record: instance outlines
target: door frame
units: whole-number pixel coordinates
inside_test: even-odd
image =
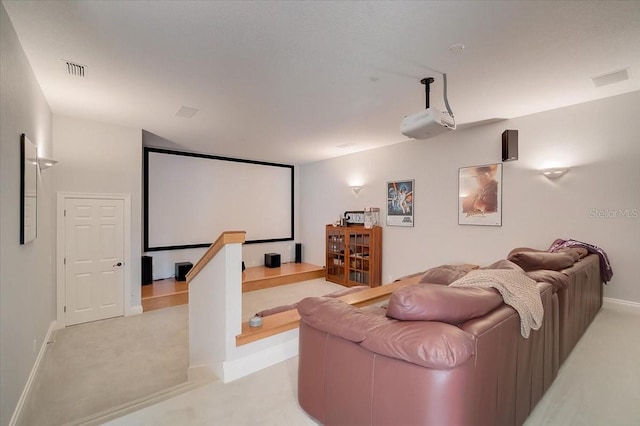
[[[123,294],[123,298],[124,316],[140,313],[131,308],[131,268],[133,260],[131,257],[131,198],[130,194],[105,194],[91,193],[57,192],[56,224],[56,263],[57,319],[56,324],[57,328],[62,328],[66,327],[66,316],[64,310],[66,302],[66,294],[65,290],[66,286],[65,277],[64,259],[66,251],[65,222],[64,210],[67,199],[99,199],[122,200],[124,208],[123,217],[123,230],[124,234],[123,243],[124,247]]]

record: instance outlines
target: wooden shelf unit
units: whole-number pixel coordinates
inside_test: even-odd
[[[371,287],[381,286],[381,276],[382,228],[377,225],[369,229],[356,225],[346,227],[326,225],[326,280],[349,287],[361,285],[367,285]]]

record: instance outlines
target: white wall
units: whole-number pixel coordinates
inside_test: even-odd
[[[484,265],[505,257],[511,248],[522,245],[546,250],[555,238],[571,238],[598,245],[607,251],[616,274],[605,290],[605,296],[640,303],[640,288],[635,268],[640,250],[640,192],[637,186],[640,181],[640,145],[637,141],[640,133],[640,91],[629,94],[551,111],[456,131],[426,141],[413,141],[306,165],[300,166],[300,240],[307,249],[307,260],[324,266],[324,225],[333,222],[341,212],[372,206],[382,208],[381,220],[385,217],[386,181],[415,178],[415,228],[385,227],[383,231],[383,281],[388,282],[400,276],[446,263],[468,262]],[[506,129],[519,129],[519,160],[503,165],[503,227],[463,226],[457,224],[457,191],[459,167],[501,162],[501,133]],[[567,164],[572,170],[556,182],[538,174],[538,168]],[[353,182],[364,185],[359,195],[355,197],[348,186]],[[620,209],[628,211],[629,217],[617,213]]]
[[[131,198],[131,233],[130,237],[131,249],[131,291],[129,295],[130,306],[134,308],[141,306],[141,262],[142,232],[141,223],[142,209],[142,134],[141,130],[55,115],[53,119],[53,137],[56,148],[56,158],[59,162],[53,170],[55,174],[55,191],[97,194],[129,194]]]
[[[0,9],[0,177],[1,185],[0,200],[0,425],[8,424],[51,324],[55,317],[55,288],[53,262],[53,232],[51,170],[42,171],[38,181],[37,240],[25,245],[19,245],[20,207],[20,136],[23,132],[37,145],[39,154],[47,156],[52,154],[51,112],[19,42],[3,5]]]

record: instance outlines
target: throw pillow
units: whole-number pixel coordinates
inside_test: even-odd
[[[482,316],[501,305],[503,300],[500,294],[495,289],[477,288],[459,288],[433,284],[426,284],[422,285],[405,287],[393,293],[389,299],[386,315],[391,318],[412,321],[438,321],[456,325],[469,319]]]
[[[529,252],[519,252],[509,256],[508,260],[520,266],[525,271],[530,271],[542,269],[553,270],[558,271],[572,266],[575,262],[574,257],[567,253]]]

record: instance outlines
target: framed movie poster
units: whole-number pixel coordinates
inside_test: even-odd
[[[490,164],[478,166],[459,168],[459,204],[458,208],[459,224],[464,225],[478,225],[501,226],[502,218],[501,210],[502,196],[502,164]]]
[[[391,226],[414,227],[414,180],[404,180],[400,181],[387,182],[387,218],[386,225]]]

